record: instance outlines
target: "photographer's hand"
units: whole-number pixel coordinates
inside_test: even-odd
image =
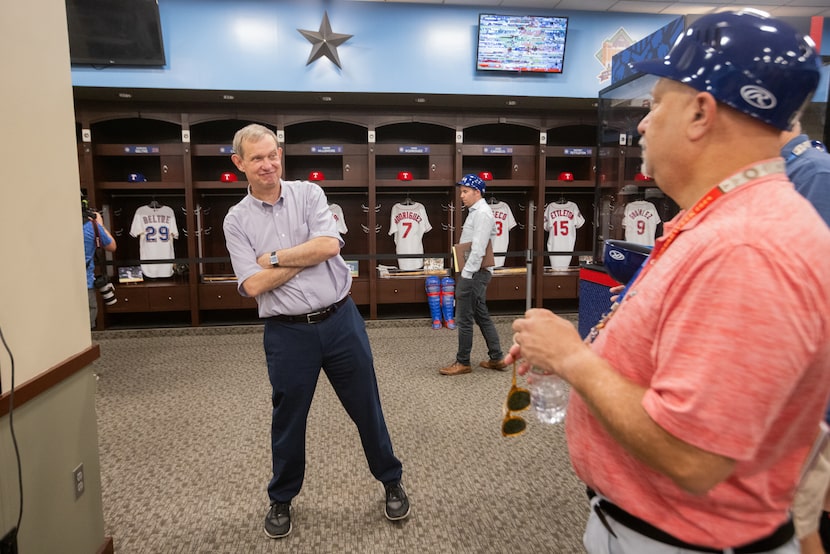
[[[100,228],[106,234],[110,241],[111,242],[102,248],[106,251],[112,252],[116,250],[116,244],[115,240],[112,235],[106,227],[103,220],[102,216],[100,212],[95,212],[95,217],[94,221]]]

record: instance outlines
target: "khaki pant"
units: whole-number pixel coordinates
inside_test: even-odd
[[[817,455],[812,465],[803,477],[795,496],[793,506],[793,518],[796,531],[796,536],[800,539],[818,530],[820,518],[822,511],[830,507],[830,466],[830,441],[827,441],[822,449]]]

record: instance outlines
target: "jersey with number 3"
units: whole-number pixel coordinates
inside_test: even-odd
[[[658,224],[662,221],[655,206],[650,202],[642,200],[639,200],[626,204],[622,224],[625,229],[625,240],[631,242],[648,246],[654,246],[655,242],[655,235]]]
[[[139,252],[141,260],[162,260],[175,258],[173,240],[179,237],[174,211],[168,206],[162,206],[156,209],[146,205],[138,208],[135,213],[131,226],[130,235],[140,239]],[[169,277],[173,275],[173,263],[167,264],[141,264],[142,273],[147,277],[158,278]]]
[[[576,203],[569,201],[563,203],[551,202],[546,206],[544,214],[544,229],[549,232],[547,247],[548,251],[573,251],[576,239],[576,230],[582,226],[585,221]],[[572,256],[562,255],[550,255],[551,267],[555,269],[566,269],[570,264]]]
[[[424,234],[432,228],[427,216],[425,207],[421,203],[416,202],[409,204],[396,203],[392,208],[389,235],[393,235],[397,254],[423,254],[422,238]],[[399,268],[403,270],[416,270],[423,267],[423,258],[399,258],[398,262]]]
[[[510,207],[506,202],[502,201],[489,205],[495,217],[496,234],[493,240],[493,250],[496,252],[507,252],[509,244],[509,231],[517,225],[517,223]],[[503,267],[505,260],[505,256],[496,256],[494,259],[495,267]]]

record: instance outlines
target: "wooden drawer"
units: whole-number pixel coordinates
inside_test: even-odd
[[[245,307],[243,304],[243,297],[238,293],[236,283],[216,283],[214,284],[203,284],[199,285],[198,293],[200,309],[232,309]],[[251,298],[244,298],[244,300],[250,300],[256,305],[255,300]]]
[[[368,280],[353,280],[350,292],[349,293],[355,304],[361,305],[370,304],[369,288],[369,284]]]
[[[161,180],[165,182],[182,182],[184,179],[184,165],[182,156],[162,156],[160,161],[161,163]]]
[[[377,301],[384,304],[395,303],[404,303],[425,302],[426,298],[424,278],[411,279],[403,278],[396,278],[392,279],[379,279],[377,282]]]
[[[533,156],[514,156],[512,160],[512,179],[526,180],[529,179],[535,179],[537,167],[536,158]]]
[[[149,302],[146,287],[139,285],[116,285],[115,290],[117,301],[114,305],[104,306],[99,297],[99,306],[103,307],[106,312],[116,313],[125,312],[140,312],[149,311]]]
[[[356,156],[343,156],[343,180],[354,182],[357,181],[363,184],[367,179],[367,160],[365,155],[360,155]]]
[[[511,299],[522,299],[526,298],[527,283],[525,275],[513,275],[509,276],[494,276],[488,288],[488,299],[510,300]]]
[[[543,298],[578,298],[578,275],[568,275],[564,276],[543,276]]]
[[[147,292],[150,311],[181,311],[190,309],[190,297],[189,286],[185,285],[171,285],[169,286],[154,286],[148,287]]]
[[[453,179],[454,175],[454,159],[451,155],[445,156],[438,156],[434,155],[429,158],[430,165],[429,170],[429,179],[433,179],[444,180]]]

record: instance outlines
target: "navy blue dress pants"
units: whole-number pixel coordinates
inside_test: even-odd
[[[403,466],[394,454],[381,407],[372,355],[363,318],[350,298],[326,320],[314,324],[282,322],[272,319],[265,319],[264,346],[269,376],[272,387],[272,424],[271,428],[273,476],[267,489],[271,502],[288,502],[299,493],[304,479],[307,418],[321,369],[325,372],[338,398],[357,428],[371,473],[381,483],[400,481]]]

